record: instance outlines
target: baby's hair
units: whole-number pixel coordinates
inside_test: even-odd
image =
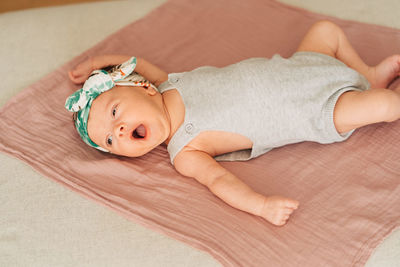
[[[77,117],[77,113],[79,112],[75,112],[72,114],[72,118],[73,124],[75,128],[76,131],[77,129],[76,128],[76,124],[75,124]]]

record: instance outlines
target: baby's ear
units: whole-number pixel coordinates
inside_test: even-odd
[[[146,88],[147,93],[151,96],[153,96],[157,94],[157,90],[150,86]]]

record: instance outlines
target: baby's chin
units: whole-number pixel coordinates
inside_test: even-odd
[[[156,145],[152,148],[144,149],[140,151],[123,151],[125,152],[117,151],[111,152],[112,154],[120,156],[131,157],[131,158],[144,156],[153,150],[161,144],[163,143],[161,143]]]
[[[151,151],[150,149],[149,151],[133,152],[112,152],[112,154],[120,156],[128,157],[133,158],[140,157],[144,155],[145,155]]]

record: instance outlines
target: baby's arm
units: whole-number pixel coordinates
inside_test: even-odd
[[[85,82],[88,77],[93,70],[100,69],[108,66],[117,65],[129,60],[132,56],[122,55],[104,55],[92,57],[83,62],[76,66],[73,70],[69,71],[69,78],[75,83],[79,84]],[[168,74],[156,66],[152,64],[141,58],[137,58],[137,63],[135,71],[144,77],[156,86],[158,86],[168,78]]]
[[[174,164],[177,171],[186,176],[195,178],[199,182],[208,187],[210,191],[230,205],[236,208],[264,218],[274,225],[284,225],[293,211],[298,208],[298,201],[278,196],[273,196],[267,197],[254,191],[234,175],[224,168],[218,163],[208,154],[202,151],[195,150],[193,151],[182,151],[174,158]]]

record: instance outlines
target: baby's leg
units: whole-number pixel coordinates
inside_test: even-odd
[[[397,120],[400,118],[400,93],[395,90],[383,89],[373,89],[375,90],[359,91],[349,91],[342,94],[339,98],[335,106],[334,113],[334,123],[337,130],[341,134],[360,127],[379,122],[389,122]]]
[[[336,58],[340,60],[348,66],[354,69],[366,77],[370,83],[372,88],[387,88],[394,78],[398,77],[400,72],[400,55],[394,55],[385,59],[379,64],[377,66],[371,67],[364,63],[358,54],[351,45],[341,28],[329,21],[321,21],[314,24],[307,33],[296,51],[310,51],[322,53]]]

